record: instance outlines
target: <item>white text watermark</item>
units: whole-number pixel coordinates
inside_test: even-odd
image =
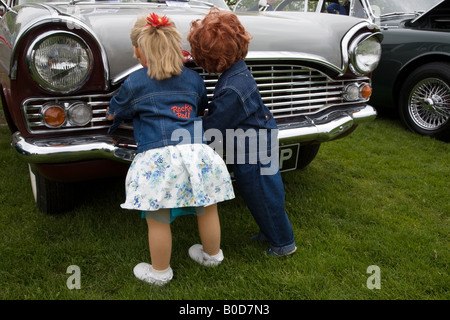
[[[257,129],[250,128],[246,130],[240,129],[225,129],[225,138],[219,129],[207,129],[203,134],[202,121],[195,121],[193,136],[189,130],[182,128],[177,129],[172,132],[171,141],[179,141],[179,144],[200,143],[204,141],[223,158],[225,153],[225,162],[228,164],[255,164],[259,161],[264,167],[261,168],[261,175],[271,175],[276,174],[279,168],[279,158],[278,129]]]

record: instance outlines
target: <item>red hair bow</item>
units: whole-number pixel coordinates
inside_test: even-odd
[[[151,13],[147,18],[147,24],[153,27],[157,27],[155,28],[169,26],[173,25],[169,22],[169,20],[165,15],[161,17],[154,13]]]

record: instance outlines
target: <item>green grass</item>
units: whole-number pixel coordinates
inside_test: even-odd
[[[450,144],[407,132],[396,119],[380,116],[373,122],[360,126],[352,135],[340,140],[323,144],[316,159],[305,170],[283,173],[286,191],[286,207],[294,229],[298,250],[294,257],[281,259],[265,257],[265,245],[248,240],[258,229],[240,196],[219,206],[222,226],[222,246],[225,256],[224,262],[216,268],[203,268],[188,258],[187,249],[194,243],[198,243],[196,220],[191,216],[181,217],[173,223],[173,251],[171,263],[175,278],[163,288],[150,286],[134,278],[132,268],[141,261],[149,261],[146,224],[137,214],[119,208],[124,194],[122,179],[109,180],[91,184],[89,195],[79,199],[79,206],[70,213],[52,216],[43,214],[36,209],[31,193],[27,166],[10,146],[7,126],[0,126],[0,282],[0,300],[105,299],[155,299],[242,300],[259,299],[276,300],[322,299],[343,300],[413,300],[449,300],[449,212]],[[81,289],[69,290],[65,282],[71,275],[66,272],[70,265],[79,265],[81,273]],[[369,276],[367,267],[377,265],[381,272],[381,289],[369,289],[366,284]]]

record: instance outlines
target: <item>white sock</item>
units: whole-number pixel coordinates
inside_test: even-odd
[[[163,270],[157,270],[153,268],[153,265],[152,267],[152,271],[156,274],[160,275],[164,275],[169,272],[171,268],[170,267],[170,266],[167,268]]]
[[[224,258],[222,250],[220,250],[218,254],[214,255],[212,255],[212,256],[203,251],[205,258],[209,260],[210,259],[218,261],[222,261]]]

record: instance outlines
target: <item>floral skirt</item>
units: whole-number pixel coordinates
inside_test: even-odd
[[[219,202],[235,198],[230,176],[223,159],[211,148],[204,144],[183,144],[147,150],[136,155],[128,171],[126,179],[126,199],[121,208],[144,211],[154,211],[165,208],[200,207],[208,206]]]

